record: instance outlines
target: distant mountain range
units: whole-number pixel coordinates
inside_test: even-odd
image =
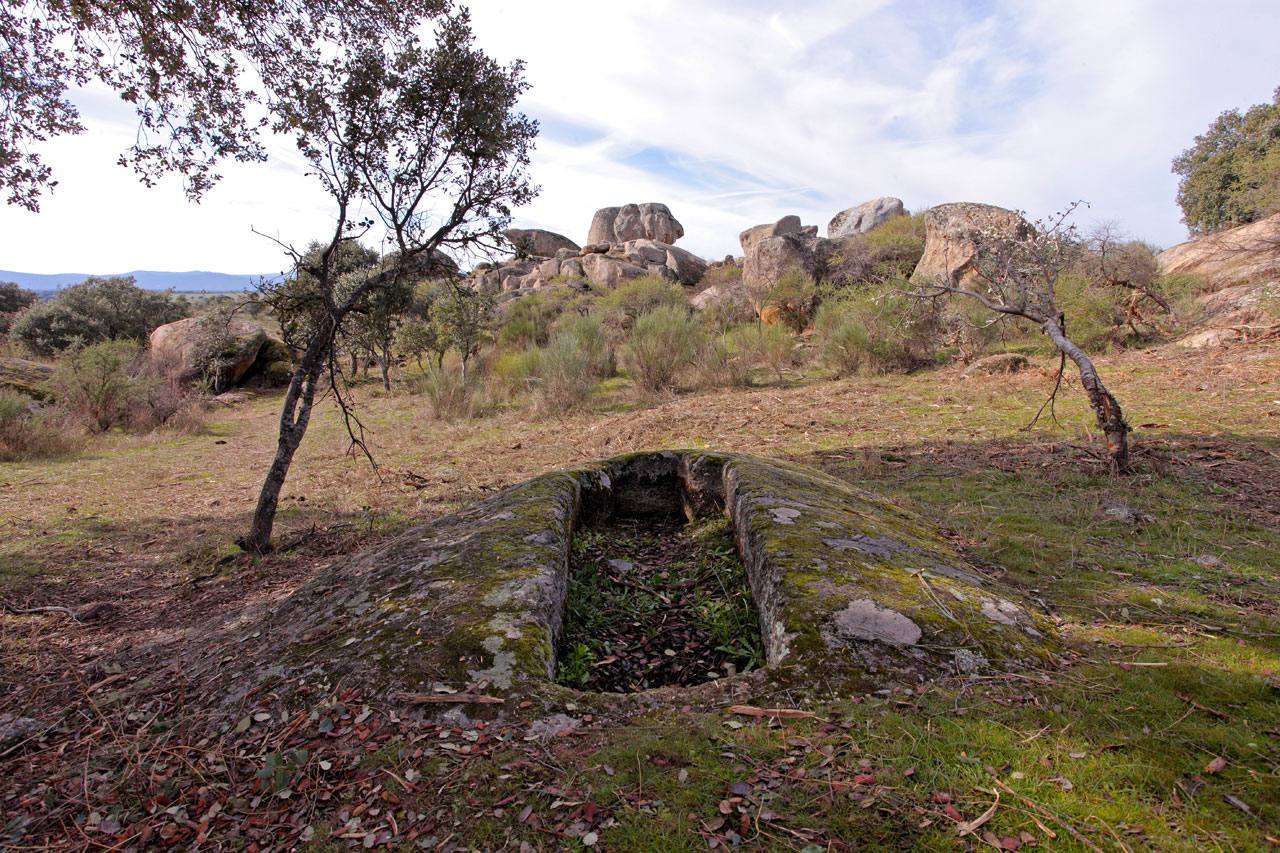
[[[200,291],[207,292],[239,292],[249,289],[263,276],[253,275],[240,275],[203,271],[172,272],[137,270],[109,275],[132,276],[139,287],[155,290],[171,289],[186,292]],[[77,273],[40,274],[0,270],[0,282],[7,281],[14,282],[26,288],[38,291],[51,291],[82,282],[92,274]],[[276,278],[279,274],[270,274],[268,278]]]

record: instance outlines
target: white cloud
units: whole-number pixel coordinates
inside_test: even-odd
[[[581,240],[595,208],[632,201],[665,201],[686,227],[684,246],[712,258],[736,250],[738,230],[791,212],[822,226],[837,210],[876,195],[899,195],[912,209],[952,200],[985,201],[1044,214],[1080,197],[1094,204],[1090,217],[1119,220],[1130,232],[1167,245],[1183,238],[1168,161],[1222,109],[1265,101],[1280,80],[1280,19],[1266,3],[1116,2],[844,2],[840,0],[621,4],[471,0],[480,42],[501,59],[526,58],[531,88],[524,108],[547,123],[533,165],[543,195],[516,217],[521,224],[547,227]],[[106,272],[136,267],[259,272],[280,267],[276,248],[248,231],[251,223],[297,243],[323,232],[328,208],[293,155],[271,165],[228,166],[226,179],[199,207],[186,204],[175,183],[147,192],[113,161],[132,133],[129,123],[95,109],[90,134],[49,147],[62,184],[38,217],[12,209],[0,210],[0,267],[40,271]]]

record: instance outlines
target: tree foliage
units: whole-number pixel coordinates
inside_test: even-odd
[[[39,147],[50,139],[85,131],[69,90],[95,82],[107,85],[135,108],[138,118],[137,142],[119,157],[150,187],[165,172],[182,175],[188,196],[196,200],[219,179],[215,169],[220,160],[265,160],[259,133],[269,124],[266,110],[275,94],[257,87],[258,80],[278,80],[295,59],[318,59],[327,45],[363,32],[369,38],[386,29],[403,29],[446,8],[446,0],[224,0],[76,0],[5,0],[0,6],[0,177],[9,202],[36,211],[43,193],[55,185],[52,167],[42,159]]]
[[[0,336],[4,336],[9,333],[12,323],[18,313],[24,310],[36,302],[38,298],[35,293],[11,282],[0,282]]]
[[[515,109],[525,85],[521,63],[503,66],[476,47],[467,11],[448,9],[434,17],[434,42],[424,43],[421,26],[379,26],[343,32],[323,50],[309,50],[276,64],[264,78],[275,129],[291,135],[334,205],[333,233],[318,254],[290,251],[299,279],[305,274],[315,279],[318,309],[301,344],[301,356],[283,403],[277,452],[263,486],[251,531],[240,543],[250,551],[268,550],[278,496],[292,459],[306,430],[320,379],[326,371],[356,448],[366,447],[341,385],[341,372],[335,360],[337,340],[347,320],[375,291],[457,272],[444,250],[461,251],[476,245],[499,246],[513,207],[530,201],[537,192],[528,179],[529,154],[538,125]],[[384,228],[388,247],[380,263],[344,276],[339,269],[343,245],[357,240],[376,222]],[[357,210],[368,212],[367,219],[355,219]]]
[[[187,300],[168,291],[156,292],[137,287],[132,277],[91,277],[84,282],[63,289],[52,299],[34,304],[14,320],[10,336],[37,355],[52,355],[75,344],[91,344],[107,340],[131,340],[144,342],[155,328],[188,316],[190,309]]]
[[[1040,327],[1061,354],[1058,383],[1046,406],[1056,400],[1067,358],[1074,363],[1100,429],[1106,438],[1108,462],[1115,472],[1130,471],[1128,436],[1130,431],[1119,402],[1104,384],[1087,352],[1068,333],[1067,318],[1061,308],[1059,289],[1062,279],[1082,265],[1081,258],[1089,249],[1070,219],[1080,202],[1051,218],[1015,228],[986,228],[974,234],[973,280],[966,284],[951,284],[949,277],[921,284],[916,297],[931,298],[950,293],[970,297],[997,314],[1028,320]]]
[[[1177,200],[1183,212],[1183,220],[1194,236],[1256,221],[1280,211],[1280,88],[1276,89],[1272,103],[1255,105],[1243,113],[1236,109],[1225,111],[1213,122],[1205,133],[1197,136],[1192,145],[1173,160],[1172,171],[1180,177]]]

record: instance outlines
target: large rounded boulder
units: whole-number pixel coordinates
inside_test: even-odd
[[[235,318],[225,323],[210,317],[191,317],[158,327],[150,334],[149,345],[150,357],[155,365],[168,375],[181,382],[207,380],[214,390],[223,390],[236,384],[250,372],[268,338],[266,331],[259,323]]]
[[[985,234],[995,234],[1005,237],[1017,237],[1031,234],[1031,227],[1018,212],[991,205],[964,202],[939,205],[925,212],[926,239],[924,252],[911,277],[917,281],[934,281],[960,287],[972,280],[976,274],[975,264],[978,242]]]
[[[49,395],[47,384],[53,375],[53,368],[43,364],[16,357],[2,357],[0,361],[0,388],[15,391],[29,397],[40,400],[46,399]]]
[[[827,238],[837,239],[865,233],[891,219],[906,214],[902,200],[894,197],[879,197],[838,213],[827,225]]]
[[[541,229],[520,229],[512,228],[505,231],[504,236],[521,255],[535,257],[554,258],[559,250],[568,250],[576,255],[581,247],[570,239],[554,232]]]
[[[1202,278],[1208,290],[1215,291],[1234,286],[1280,282],[1280,213],[1263,220],[1219,232],[1173,246],[1158,255],[1156,260],[1163,275],[1193,275]]]
[[[633,240],[646,239],[673,245],[684,233],[684,229],[664,203],[635,203],[617,207],[609,207],[598,210],[593,216],[588,235],[588,244],[620,244]]]

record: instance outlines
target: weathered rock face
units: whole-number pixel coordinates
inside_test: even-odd
[[[739,240],[745,256],[750,254],[754,248],[760,241],[768,238],[790,234],[798,234],[802,232],[803,228],[800,217],[793,215],[788,215],[771,224],[765,224],[754,226],[740,233]]]
[[[792,685],[912,683],[944,675],[1046,664],[1057,648],[1049,624],[1016,595],[968,564],[926,523],[887,502],[806,468],[735,455],[683,450],[621,457],[573,471],[552,473],[506,490],[470,508],[416,527],[367,553],[337,562],[294,594],[236,626],[237,653],[232,660],[213,651],[205,665],[222,680],[231,702],[269,679],[279,692],[323,682],[363,688],[367,698],[470,684],[490,693],[526,693],[549,689],[567,589],[569,548],[576,524],[619,516],[640,517],[683,510],[689,517],[728,514],[759,615],[770,677]]]
[[[879,197],[843,211],[835,215],[827,226],[827,237],[833,239],[847,237],[867,232],[892,218],[904,215],[905,211],[903,203],[900,199],[892,197]]]
[[[647,239],[673,245],[684,233],[684,229],[664,203],[642,203],[601,209],[594,214],[589,230],[587,243],[621,244],[632,240]]]
[[[36,362],[14,357],[1,357],[0,362],[0,388],[14,391],[38,400],[48,399],[49,393],[46,384],[53,376],[53,368]]]
[[[521,253],[529,256],[550,258],[556,256],[559,250],[568,250],[576,255],[580,248],[576,243],[560,234],[540,229],[512,229],[505,230],[504,237]]]
[[[685,285],[695,285],[702,277],[707,267],[706,262],[686,250],[656,240],[641,238],[618,244],[592,244],[572,252],[562,248],[556,252],[557,257],[541,260],[516,258],[496,266],[479,269],[472,275],[472,287],[515,295],[536,291],[557,284],[570,284],[576,281],[583,285],[606,289],[611,289],[628,280],[646,275],[657,275]]]
[[[1016,353],[999,353],[979,359],[964,369],[963,375],[967,377],[982,375],[989,375],[1008,374],[1020,372],[1028,368],[1031,364],[1026,356]]]
[[[924,252],[912,276],[913,280],[934,279],[958,286],[967,283],[975,274],[973,267],[976,250],[975,237],[986,231],[1014,235],[1030,233],[1030,225],[1017,212],[990,205],[973,203],[951,203],[937,206],[925,212],[926,240]]]
[[[1156,257],[1163,275],[1187,274],[1201,276],[1208,290],[1218,290],[1233,286],[1280,282],[1280,213],[1263,220],[1172,246]]]
[[[797,270],[811,277],[817,282],[848,283],[866,274],[866,249],[857,238],[827,239],[816,236],[816,227],[810,226],[788,233],[749,240],[750,248],[743,261],[742,286],[755,304],[762,307],[764,295],[789,271]]]
[[[210,331],[203,322],[202,318],[190,317],[156,328],[150,335],[149,344],[150,358],[178,380],[186,382],[201,378],[206,372],[210,351]],[[249,372],[267,338],[266,330],[257,323],[245,320],[232,320],[226,327],[225,345],[215,354],[218,365],[215,375],[209,377],[215,389],[220,390],[236,384]]]

